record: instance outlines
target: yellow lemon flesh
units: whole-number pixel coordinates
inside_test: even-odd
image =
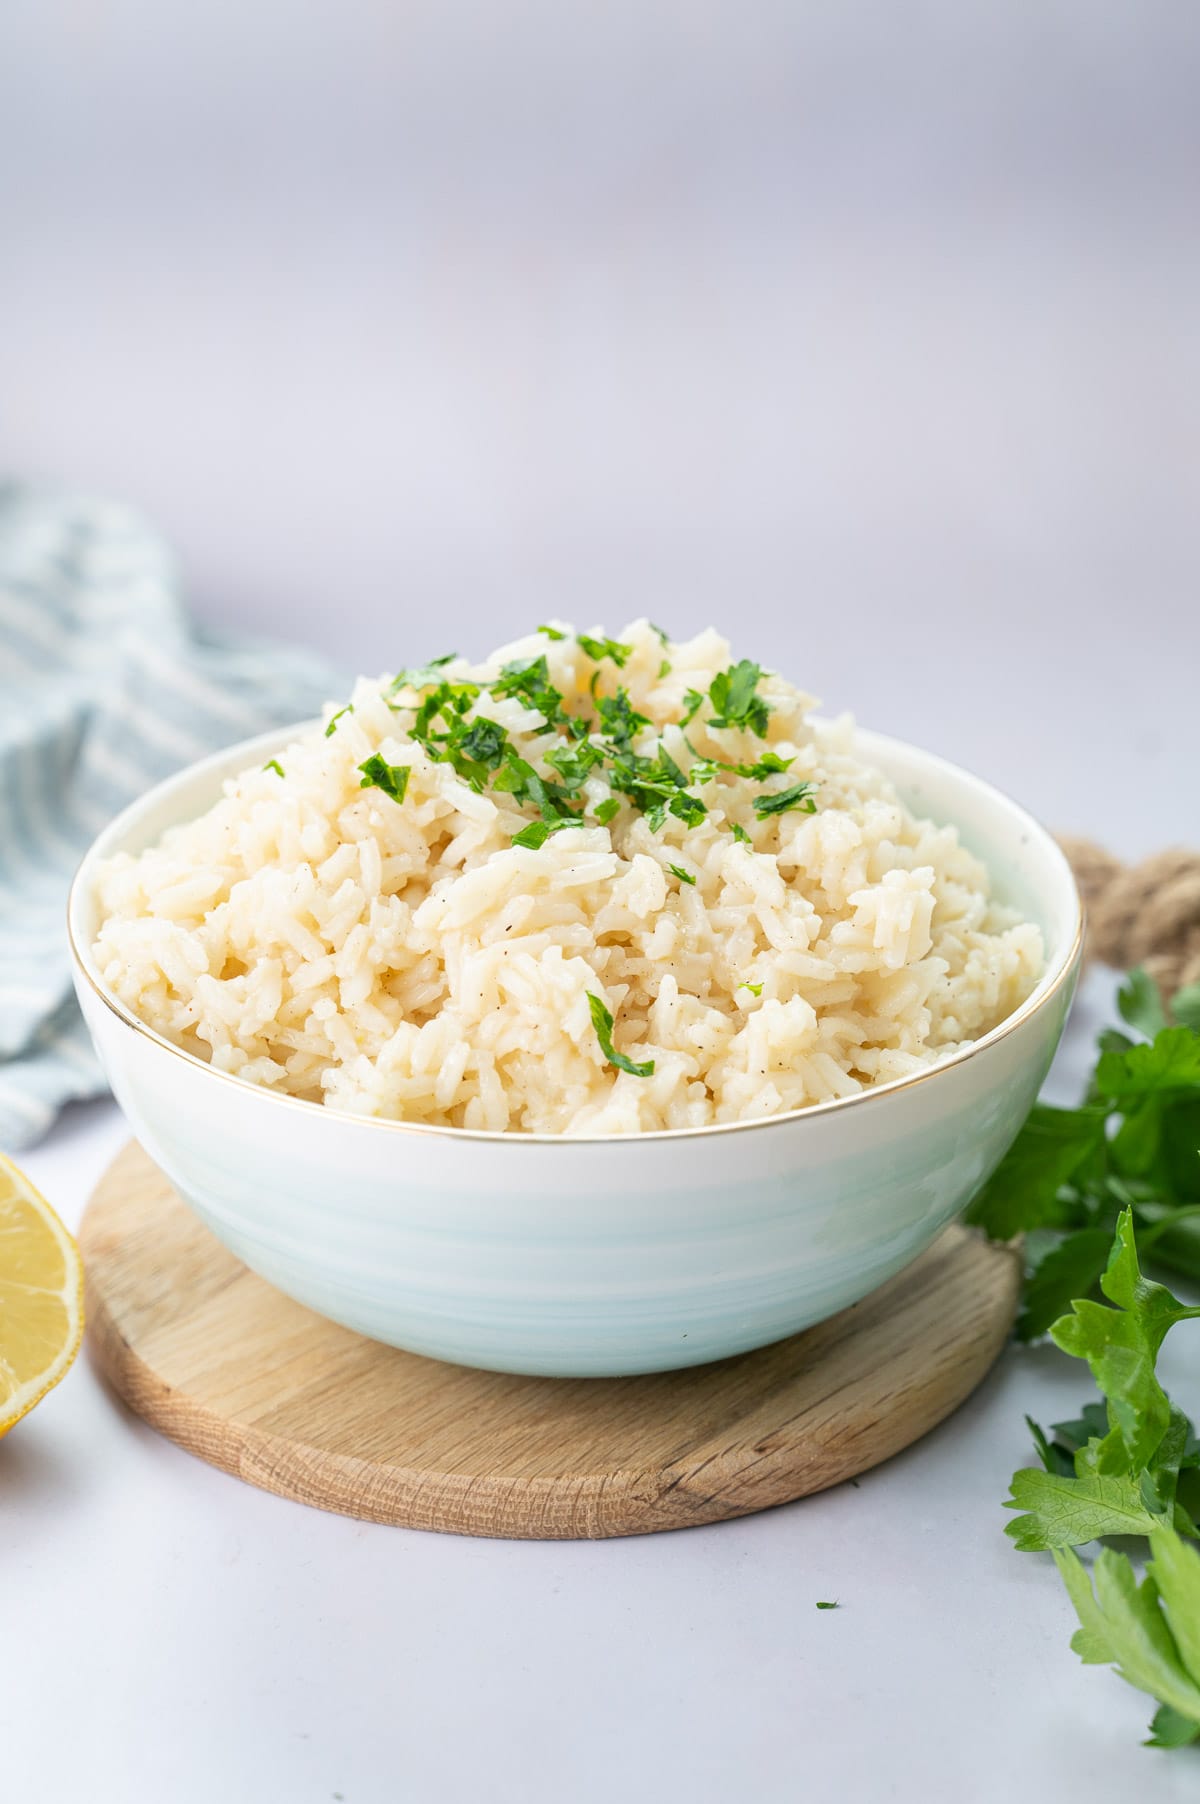
[[[62,1378],[77,1353],[83,1329],[83,1273],[77,1246],[56,1215],[19,1169],[0,1153],[0,1437],[4,1434]]]

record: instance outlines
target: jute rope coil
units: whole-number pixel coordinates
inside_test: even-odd
[[[1120,970],[1144,965],[1168,1000],[1183,987],[1200,981],[1200,854],[1174,847],[1129,867],[1090,840],[1062,835],[1059,840],[1075,872],[1087,913],[1087,953]]]

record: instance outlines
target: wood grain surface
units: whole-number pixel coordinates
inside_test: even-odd
[[[82,1225],[91,1351],[132,1410],[190,1452],[255,1485],[302,1502],[368,1520],[473,1535],[552,1539],[613,1536],[678,1528],[742,1515],[817,1491],[877,1465],[940,1423],[978,1384],[1000,1351],[1015,1312],[1020,1275],[1018,1254],[954,1225],[914,1265],[864,1301],[788,1341],[709,1366],[652,1376],[575,1380],[510,1376],[447,1365],[370,1342],[304,1309],[249,1272],[193,1216],[140,1147],[130,1143],[98,1185]]]

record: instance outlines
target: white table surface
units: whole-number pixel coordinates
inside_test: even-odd
[[[18,1804],[331,1804],[598,1804],[684,1795],[700,1804],[793,1804],[797,1798],[1004,1801],[1027,1794],[1090,1801],[1194,1798],[1196,1761],[1141,1748],[1150,1703],[1103,1669],[1085,1669],[1067,1647],[1074,1619],[1048,1556],[1019,1555],[1002,1534],[1007,1477],[1031,1456],[1023,1415],[1062,1420],[1091,1394],[1086,1370],[1053,1351],[1012,1351],[950,1422],[858,1483],[741,1521],[621,1541],[537,1544],[474,1540],[359,1524],[269,1496],[206,1466],[142,1426],[103,1385],[84,1354],[64,1384],[0,1445],[0,1793]],[[76,1109],[26,1165],[72,1224],[126,1131],[113,1104]],[[1112,986],[1097,975],[1079,1009],[1055,1083],[1069,1095]],[[1166,1382],[1195,1409],[1198,1324],[1177,1329],[1162,1361]]]
[[[9,11],[0,63],[0,460],[12,473],[114,493],[142,505],[179,543],[194,604],[212,623],[306,638],[349,667],[379,668],[487,645],[552,612],[615,628],[639,610],[676,627],[736,621],[738,644],[870,725],[932,746],[1016,793],[1054,825],[1094,834],[1128,857],[1200,835],[1200,539],[1197,534],[1200,265],[1195,228],[1200,18],[1169,0],[992,0],[897,11],[877,0],[686,4],[335,0],[41,2]],[[536,1545],[462,1540],[354,1524],[257,1493],[180,1452],[126,1414],[84,1359],[0,1449],[0,1798],[10,1804],[637,1804],[681,1793],[695,1804],[1194,1797],[1197,1760],[1141,1750],[1149,1701],[1069,1653],[1070,1609],[1049,1561],[1012,1550],[999,1502],[1030,1446],[1021,1415],[1072,1415],[1090,1387],[1071,1361],[1013,1351],[952,1422],[860,1483],[744,1522],[622,1542]],[[76,1109],[25,1162],[70,1222],[125,1134],[114,1107]],[[1196,1324],[1167,1343],[1167,1380],[1197,1409]],[[1076,1075],[1107,1000],[1101,978],[1067,1048]]]

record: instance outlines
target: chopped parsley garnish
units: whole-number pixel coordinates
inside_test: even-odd
[[[610,660],[620,668],[624,667],[632,653],[633,646],[607,638],[600,639],[581,634],[577,637],[579,645],[594,661],[599,662],[606,658]]]
[[[282,779],[285,775],[283,768],[276,759],[271,759],[262,766],[263,771],[272,770]]]
[[[657,672],[657,680],[661,681],[670,675],[672,667],[669,660],[663,658]]]
[[[500,677],[490,685],[492,694],[501,697],[509,696],[518,699],[523,705],[540,713],[549,727],[557,724],[564,719],[563,696],[551,683],[546,657],[542,655],[536,658],[517,660],[504,666]]]
[[[677,788],[686,788],[690,779],[667,751],[665,744],[660,744],[658,756],[658,762],[661,769]]]
[[[566,792],[572,796],[577,794],[590,771],[603,762],[603,751],[588,739],[553,748],[545,754],[545,760],[558,775]]]
[[[752,844],[750,837],[744,827],[740,823],[732,822],[731,831],[735,841],[746,844]]]
[[[505,745],[503,766],[493,780],[493,788],[503,793],[511,793],[519,801],[533,803],[543,821],[553,823],[575,818],[577,812],[569,806],[570,792],[563,786],[549,779],[543,779],[528,761],[520,757],[510,745]]]
[[[815,1607],[819,1610],[832,1610],[840,1607],[838,1600],[818,1600]]]
[[[756,998],[761,997],[763,986],[762,982],[756,983],[748,981],[744,981],[737,987],[748,989]]]
[[[539,819],[531,822],[512,839],[512,845],[528,849],[540,849],[550,835],[565,828],[582,827],[584,822],[576,818],[558,820],[551,823]]]
[[[361,788],[377,787],[398,804],[404,801],[410,775],[410,767],[406,765],[393,765],[376,753],[359,765],[358,770],[362,773]]]
[[[440,672],[444,666],[455,661],[458,653],[450,653],[429,661],[427,665],[398,672],[389,686],[388,694],[395,694],[404,687],[419,690],[438,680]]]
[[[428,689],[416,708],[410,734],[433,760],[450,764],[457,774],[479,793],[484,789],[489,773],[497,767],[507,734],[497,723],[482,717],[468,724],[466,718],[482,691],[476,683],[443,681]],[[409,705],[389,703],[397,712]]]
[[[667,806],[670,814],[683,821],[686,826],[695,827],[706,817],[708,810],[704,802],[686,792],[678,791],[671,799]]]
[[[766,735],[770,710],[765,700],[756,694],[757,685],[763,673],[759,665],[749,660],[742,660],[727,671],[716,675],[709,689],[709,697],[715,712],[709,723],[713,728],[736,728],[752,732],[761,738]]]
[[[813,798],[814,783],[804,782],[787,789],[773,793],[756,796],[753,802],[756,817],[760,820],[796,809],[811,814],[816,812],[816,804]]]
[[[639,1077],[648,1077],[654,1073],[656,1063],[652,1059],[639,1064],[614,1049],[612,1038],[614,1018],[599,996],[587,991],[592,1023],[603,1054],[607,1061],[623,1072]]]
[[[619,687],[614,697],[597,696],[595,700],[602,728],[618,749],[623,752],[628,751],[634,738],[640,730],[651,724],[648,718],[633,708],[627,692],[623,687]]]
[[[612,793],[590,809],[591,817],[604,826],[616,819],[626,800],[656,834],[670,817],[693,829],[705,820],[709,809],[696,790],[723,772],[754,781],[786,772],[794,760],[770,751],[751,761],[733,763],[699,756],[684,736],[694,763],[685,772],[667,748],[660,728],[634,706],[627,689],[618,682],[615,694],[602,694],[600,665],[607,660],[621,670],[633,655],[634,645],[604,636],[583,635],[576,642],[596,664],[589,685],[595,713],[577,712],[553,681],[546,654],[511,660],[492,681],[455,680],[445,673],[458,654],[447,654],[419,668],[399,672],[383,694],[389,708],[412,718],[407,732],[431,760],[447,765],[477,793],[507,794],[534,813],[512,842],[533,849],[544,845],[550,831],[583,824],[588,776],[597,773]],[[707,693],[715,711],[711,725],[765,733],[770,707],[755,691],[762,673],[758,664],[743,660],[715,676]],[[544,743],[522,758],[504,725],[475,709],[487,695],[515,700],[538,717],[532,730]],[[378,786],[398,801],[403,795],[409,767],[391,766],[379,755],[362,765],[363,787]],[[812,783],[754,799],[758,817],[816,805],[809,800]],[[680,725],[686,725],[705,704],[705,694],[688,688]],[[553,642],[571,640],[573,631],[546,623],[536,629]],[[333,715],[324,730],[329,737],[352,703]],[[656,741],[650,750],[634,749],[642,734]],[[671,663],[664,657],[657,668],[660,679],[670,673]],[[750,837],[735,823],[733,837],[748,843]],[[670,646],[664,630],[654,627],[665,648]],[[692,881],[673,866],[681,881]]]
[[[794,761],[794,757],[783,759],[774,753],[768,752],[753,763],[741,763],[726,767],[742,778],[757,780],[765,779],[768,775],[786,772]]]
[[[668,869],[683,883],[689,885],[695,885],[696,877],[680,865],[673,863],[668,863]]]
[[[731,763],[721,760],[702,757],[695,749],[685,735],[685,740],[695,759],[690,772],[690,780],[705,784],[714,780],[717,775],[722,772],[750,780],[762,780],[771,775],[786,772],[795,758],[782,759],[776,753],[767,753],[753,763]]]
[[[1134,971],[1117,999],[1128,1033],[1112,1027],[1101,1034],[1092,1078],[1077,1109],[1036,1104],[1021,1133],[971,1206],[967,1217],[1001,1240],[1025,1232],[1028,1277],[1015,1332],[1020,1341],[1043,1337],[1089,1366],[1100,1396],[1046,1431],[1027,1417],[1037,1462],[1014,1472],[1005,1507],[1017,1513],[1006,1529],[1019,1551],[1051,1552],[1081,1624],[1070,1645],[1086,1664],[1110,1663],[1124,1680],[1157,1701],[1148,1745],[1172,1749],[1200,1743],[1200,1441],[1186,1413],[1165,1391],[1155,1368],[1162,1343],[1174,1326],[1200,1314],[1144,1273],[1144,1265],[1200,1279],[1200,1024],[1187,989],[1168,1002],[1144,972]],[[1119,1538],[1085,1565],[1075,1549],[1111,1537]]]
[[[657,624],[652,621],[648,623],[653,631],[658,637],[665,648],[669,647],[671,642],[669,634]]]
[[[485,766],[489,770],[498,768],[507,739],[507,729],[488,717],[478,717],[462,733],[455,748],[463,759]]]
[[[353,703],[346,705],[340,709],[331,717],[324,730],[324,737],[331,737],[336,729],[338,721],[344,716],[354,712]]]

